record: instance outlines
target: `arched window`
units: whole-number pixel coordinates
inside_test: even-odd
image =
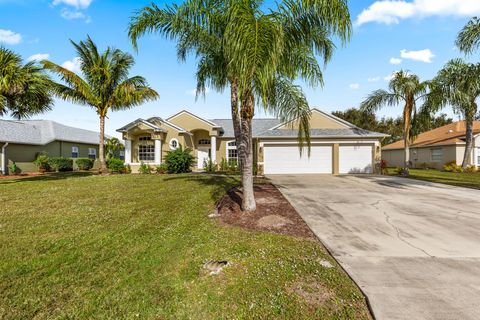
[[[179,147],[179,143],[177,139],[176,138],[172,138],[169,143],[169,146],[171,150],[175,150]]]

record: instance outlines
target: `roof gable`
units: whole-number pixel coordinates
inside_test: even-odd
[[[185,110],[183,110],[168,118],[167,121],[168,121],[189,131],[200,129],[210,131],[213,129],[219,129],[222,127],[209,120],[204,119],[198,116],[197,116],[190,112]]]
[[[355,126],[341,119],[330,114],[324,112],[316,108],[311,110],[310,125],[311,129],[342,129],[355,128]],[[297,129],[298,131],[299,125],[299,119],[285,122],[275,127],[271,128],[272,130],[279,129]]]

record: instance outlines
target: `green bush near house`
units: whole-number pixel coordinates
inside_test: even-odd
[[[73,159],[66,158],[62,157],[54,157],[49,159],[48,163],[52,170],[56,172],[66,172],[73,171]]]
[[[51,170],[50,163],[49,164],[50,159],[46,153],[40,153],[36,158],[33,163],[36,165],[39,171],[43,171],[44,172],[49,171]]]
[[[125,170],[125,166],[123,160],[121,160],[117,158],[111,158],[107,160],[107,167],[110,172],[115,173],[123,173]]]
[[[232,160],[233,161],[228,161],[224,158],[222,158],[220,165],[220,171],[227,173],[234,174],[239,173],[240,171],[237,162]]]
[[[152,172],[152,167],[151,167],[148,165],[142,162],[139,168],[139,170],[138,170],[140,174],[151,174]]]
[[[94,165],[94,161],[93,159],[85,158],[79,158],[75,162],[79,170],[87,171],[92,169]]]
[[[155,169],[157,174],[166,174],[168,172],[168,168],[166,164],[161,164],[157,166],[156,167]]]
[[[191,154],[192,150],[188,148],[184,148],[180,145],[176,150],[167,152],[165,159],[165,163],[167,167],[167,172],[173,174],[186,173],[191,172],[195,159],[195,157]]]
[[[443,170],[447,172],[454,172],[459,173],[463,172],[463,170],[462,166],[457,165],[456,161],[450,161],[444,165]]]
[[[203,167],[205,171],[205,172],[209,173],[213,173],[217,171],[217,166],[213,161],[209,159],[210,160],[205,159],[203,163]]]

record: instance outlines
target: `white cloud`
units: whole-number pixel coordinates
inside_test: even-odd
[[[85,9],[89,7],[93,0],[53,0],[53,5],[59,5],[61,4],[71,6],[76,8],[77,9]]]
[[[393,57],[388,61],[392,64],[397,65],[402,63],[402,59],[397,58]]]
[[[22,35],[18,33],[16,33],[10,30],[0,29],[0,43],[4,43],[8,45],[14,45],[19,44],[22,40]]]
[[[359,89],[360,85],[359,83],[353,83],[349,85],[350,88],[355,90],[358,89]]]
[[[91,21],[91,17],[82,12],[77,10],[76,11],[72,11],[68,9],[64,8],[63,8],[60,13],[61,17],[67,20],[83,19],[86,23],[90,23]]]
[[[371,77],[366,80],[371,83],[378,82],[380,81],[380,77],[376,76],[378,77]]]
[[[435,56],[430,49],[427,49],[415,51],[408,51],[404,49],[405,50],[401,50],[401,57],[405,59],[410,59],[415,61],[419,61],[427,63],[431,63],[432,62],[432,58],[435,57]]]
[[[29,57],[28,57],[27,61],[32,62],[30,61],[35,61],[39,62],[40,61],[49,59],[50,55],[49,54],[39,53],[37,54],[35,54]]]
[[[193,89],[189,90],[186,90],[185,93],[186,95],[195,96],[196,96],[197,92],[197,89]],[[210,93],[211,92],[210,88],[206,87],[208,88],[205,88],[205,93],[206,95]]]
[[[78,73],[82,70],[80,69],[81,65],[81,58],[77,57],[76,57],[71,60],[65,61],[62,65],[62,67],[76,73]]]
[[[384,77],[384,80],[388,82],[393,79],[395,75],[398,71],[395,71],[390,74]]]
[[[367,8],[363,10],[357,18],[356,24],[360,25],[371,22],[387,24],[398,24],[401,20],[411,18],[423,18],[433,16],[447,16],[468,17],[480,15],[480,1],[476,0],[415,0],[411,1],[401,0],[378,0]]]

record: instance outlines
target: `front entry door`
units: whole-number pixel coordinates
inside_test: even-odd
[[[197,152],[197,155],[198,169],[204,169],[204,163],[205,161],[209,161],[209,149],[207,148],[199,148]]]

